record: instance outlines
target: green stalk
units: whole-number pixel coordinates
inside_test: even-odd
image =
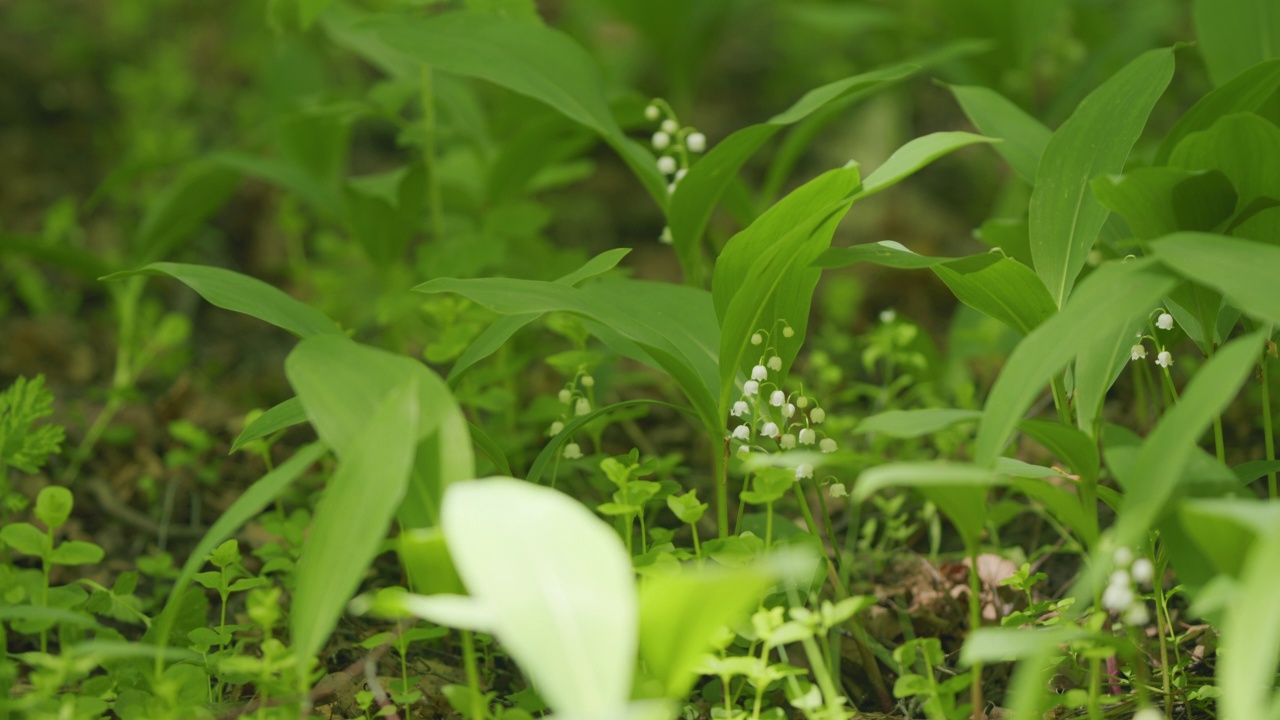
[[[980,590],[980,580],[978,572],[978,550],[975,544],[969,551],[969,555],[971,564],[969,576],[971,593],[969,603],[970,625],[970,633],[974,632],[980,627],[981,621]],[[973,720],[982,720],[985,716],[982,682],[983,672],[983,662],[974,662],[972,669],[971,698]]]
[[[471,701],[470,714],[471,720],[485,720],[486,714],[480,687],[477,659],[473,636],[470,630],[460,630],[464,659],[465,673]]]
[[[728,515],[728,466],[730,447],[729,439],[724,440],[723,455],[712,451],[714,475],[717,479],[716,488],[717,522],[718,538],[723,539],[728,537],[729,522]]]
[[[1266,457],[1267,461],[1274,461],[1276,457],[1272,416],[1268,365],[1269,359],[1265,349],[1261,361],[1261,373],[1264,438]],[[1271,471],[1268,475],[1268,494],[1270,499],[1274,501],[1279,497],[1276,471]]]
[[[1072,426],[1071,414],[1067,395],[1062,377],[1056,374],[1052,379],[1051,386],[1055,406],[1060,422],[1068,426]]]

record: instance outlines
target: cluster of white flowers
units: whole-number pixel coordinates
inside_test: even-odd
[[[1107,586],[1103,593],[1101,601],[1105,609],[1118,613],[1126,624],[1137,626],[1148,624],[1150,617],[1146,603],[1135,591],[1138,586],[1149,587],[1154,580],[1154,564],[1145,557],[1134,558],[1133,552],[1129,548],[1121,547],[1114,554],[1115,569],[1111,575]]]
[[[1155,361],[1158,366],[1165,368],[1171,367],[1174,363],[1171,353],[1163,347],[1161,343],[1152,336],[1152,340],[1159,349]],[[1174,327],[1174,320],[1172,315],[1161,308],[1154,324],[1156,328],[1162,331],[1171,331]],[[1142,343],[1144,336],[1140,331],[1136,337],[1138,341],[1131,347],[1130,356],[1132,362],[1144,359],[1148,356],[1146,348]]]
[[[596,382],[584,366],[575,375],[558,393],[558,399],[562,407],[561,416],[548,427],[546,435],[553,438],[565,430],[566,421],[589,414],[593,408],[590,394]],[[575,442],[570,442],[563,447],[562,456],[567,459],[577,459],[583,456],[580,446]]]
[[[655,99],[645,108],[645,118],[651,121],[660,121],[659,127],[651,136],[651,145],[658,154],[656,164],[658,169],[667,180],[669,194],[674,193],[677,186],[687,173],[690,166],[690,154],[699,154],[705,152],[707,145],[706,136],[692,127],[682,126],[670,105],[661,99]],[[664,228],[658,239],[665,244],[671,244],[673,240],[669,226]]]
[[[778,449],[787,450],[802,446],[817,446],[824,454],[838,450],[837,440],[827,436],[820,437],[816,427],[826,420],[826,412],[815,399],[800,392],[787,393],[781,386],[783,362],[775,347],[769,342],[770,332],[761,330],[751,334],[751,345],[762,347],[763,353],[751,370],[749,379],[743,383],[742,396],[732,406],[729,414],[742,421],[730,432],[729,439],[737,444],[736,452],[742,457],[755,450],[765,450],[755,441],[766,438],[773,441]],[[814,467],[808,463],[795,467],[796,480],[813,478]],[[794,337],[794,329],[784,322],[780,334],[785,338]]]

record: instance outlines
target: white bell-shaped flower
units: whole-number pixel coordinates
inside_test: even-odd
[[[743,391],[744,395],[753,396],[757,394],[759,389],[759,383],[754,380],[747,380],[743,386]]]
[[[1172,356],[1169,351],[1162,351],[1157,355],[1156,364],[1161,367],[1167,368],[1174,364]]]
[[[784,418],[791,418],[795,414],[796,408],[794,404],[790,403],[787,403],[782,406],[781,413]]]
[[[837,444],[835,440],[831,438],[825,438],[818,444],[823,453],[829,453],[837,451]]]
[[[821,407],[816,407],[809,413],[810,420],[815,424],[821,424],[825,419],[825,412]]]
[[[751,344],[757,346],[763,343],[763,338],[761,333],[757,332],[753,333],[750,339]]]
[[[1147,357],[1147,352],[1145,348],[1142,344],[1136,344],[1131,347],[1131,354],[1130,352],[1131,361],[1136,361]]]
[[[795,477],[797,480],[809,478],[813,478],[813,469],[812,464],[802,464],[797,467],[795,473]]]
[[[554,421],[547,430],[547,436],[552,437],[559,434],[564,428],[564,423],[560,421]]]
[[[686,145],[690,152],[697,153],[701,153],[705,151],[706,147],[706,139],[705,135],[699,132],[693,132],[686,139]]]
[[[669,118],[662,121],[660,127],[663,132],[670,134],[676,134],[679,130],[679,124],[674,120]]]
[[[670,156],[662,156],[657,161],[657,166],[660,172],[665,175],[669,175],[673,174],[677,171],[678,167],[676,160]]]
[[[767,368],[763,365],[755,365],[751,372],[751,380],[760,381],[766,380],[768,375]]]
[[[800,444],[805,445],[811,445],[815,443],[816,439],[816,434],[814,430],[810,428],[804,428],[799,431],[798,438]]]
[[[770,400],[770,405],[776,407],[782,407],[786,401],[786,397],[784,392],[780,390],[776,390],[771,393]]]
[[[576,401],[574,411],[576,416],[583,416],[589,414],[591,411],[591,406],[589,401],[586,397],[581,397]]]
[[[770,370],[777,371],[781,371],[782,367],[782,359],[778,356],[771,356],[767,362],[767,366]]]
[[[670,134],[660,131],[653,134],[651,141],[654,149],[660,151],[664,150],[670,146],[671,141]]]
[[[1162,330],[1172,330],[1174,326],[1174,321],[1173,316],[1169,313],[1166,312],[1159,315],[1156,322],[1156,327]]]
[[[772,422],[767,422],[762,426],[761,432],[764,436],[774,438],[778,437],[780,434],[780,430],[776,423]]]
[[[795,332],[793,328],[788,325],[783,327],[782,333],[785,338],[790,338],[794,336]]]
[[[750,408],[747,402],[741,400],[734,403],[730,413],[735,417],[742,417],[750,413]]]
[[[581,447],[576,443],[569,443],[565,445],[562,455],[566,459],[577,459],[582,457]]]
[[[571,402],[572,398],[572,394],[570,390],[566,389],[561,389],[558,394],[558,398],[560,403],[567,405]]]
[[[592,375],[583,375],[580,380],[581,385],[588,388],[594,387],[595,381]]]
[[[796,445],[796,435],[789,433],[785,433],[779,439],[779,444],[781,449],[793,449]]]
[[[659,237],[659,242],[663,244],[669,245],[673,244],[674,240],[672,232],[669,226],[664,226],[664,227]]]
[[[745,425],[740,425],[734,428],[732,432],[732,437],[741,440],[747,440],[750,436],[750,430],[749,426],[744,424]]]
[[[1154,580],[1154,567],[1152,562],[1148,559],[1144,557],[1136,559],[1133,563],[1130,572],[1134,581],[1142,585],[1148,585]]]
[[[660,108],[656,104],[652,103],[645,108],[645,116],[647,120],[652,121],[658,120],[661,114]]]

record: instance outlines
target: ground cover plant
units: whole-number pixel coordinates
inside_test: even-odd
[[[1164,2],[806,2],[291,0],[199,7],[158,0],[123,0],[69,16],[50,3],[16,0],[0,8],[6,177],[0,210],[0,718],[568,718],[586,720],[930,718],[1280,718],[1280,472],[1273,419],[1280,285],[1280,12],[1262,0]]]

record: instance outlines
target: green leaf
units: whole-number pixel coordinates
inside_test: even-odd
[[[1022,431],[1034,439],[1070,467],[1073,472],[1087,482],[1097,481],[1100,465],[1100,459],[1096,441],[1076,428],[1058,422],[1034,419],[1029,419],[1021,422],[1019,426]]]
[[[66,523],[73,508],[73,500],[72,493],[67,488],[59,486],[46,486],[38,494],[34,511],[35,516],[51,530],[56,530]]]
[[[1232,113],[1257,111],[1280,87],[1280,57],[1254,66],[1202,97],[1182,116],[1161,142],[1154,161],[1154,165],[1166,165],[1172,152],[1188,134],[1210,128],[1219,118]]]
[[[881,191],[898,183],[939,158],[961,148],[980,143],[999,143],[998,139],[986,137],[965,132],[938,132],[913,139],[899,148],[880,166],[865,179],[858,197],[865,197]]]
[[[1102,205],[1123,217],[1136,238],[1147,240],[1181,230],[1209,231],[1215,229],[1234,213],[1237,205],[1237,194],[1227,176],[1218,170],[1193,171],[1172,167],[1136,168],[1123,175],[1107,175],[1096,178],[1091,184],[1094,194]]]
[[[29,523],[10,523],[0,528],[0,540],[18,552],[43,558],[49,551],[51,542],[48,535]]]
[[[65,433],[61,425],[46,425],[34,427],[35,422],[52,414],[53,394],[45,388],[43,375],[37,375],[32,381],[20,375],[0,396],[0,475],[5,474],[7,465],[24,472],[34,474],[45,464],[48,455],[58,452]]]
[[[1059,307],[1065,302],[1109,213],[1091,193],[1089,184],[1096,176],[1121,172],[1129,152],[1143,130],[1150,111],[1172,77],[1174,62],[1172,49],[1156,49],[1139,56],[1082,101],[1071,117],[1058,129],[1045,148],[1037,174],[1030,204],[1031,249],[1036,271]]]
[[[135,270],[125,271],[106,276],[103,280],[115,280],[138,275],[170,276],[193,289],[207,301],[218,307],[250,315],[288,331],[301,338],[323,334],[342,335],[341,331],[333,321],[316,309],[292,298],[280,290],[257,279],[228,270],[206,266],[161,262],[156,262]]]
[[[1138,342],[1137,335],[1146,329],[1147,320],[1146,316],[1136,316],[1123,329],[1081,348],[1077,357],[1074,371],[1077,426],[1091,437],[1097,437],[1104,402],[1107,393],[1131,359],[1132,346]]]
[[[239,175],[214,163],[196,162],[187,166],[172,183],[150,204],[132,240],[128,263],[134,265],[150,263],[168,255],[176,245],[187,238],[227,201],[239,182]]]
[[[1152,253],[1158,260],[1189,279],[1220,292],[1243,312],[1264,322],[1280,324],[1280,293],[1276,292],[1276,268],[1280,267],[1280,246],[1203,233],[1177,233],[1152,242]]]
[[[1275,708],[1274,679],[1277,664],[1280,660],[1280,613],[1275,612],[1276,598],[1280,596],[1280,574],[1275,571],[1280,565],[1280,530],[1273,524],[1267,533],[1257,541],[1243,568],[1239,589],[1228,606],[1222,626],[1221,652],[1222,658],[1216,672],[1217,683],[1222,692],[1219,702],[1220,716],[1227,720],[1240,720],[1257,717],[1263,708]]]
[[[445,484],[474,476],[474,458],[467,423],[449,389],[437,375],[421,363],[405,356],[360,345],[337,336],[318,336],[301,341],[286,360],[286,373],[320,438],[344,459],[352,442],[363,433],[389,391],[413,382],[420,411],[415,422],[413,477],[399,518],[409,528],[435,525]]]
[[[1144,316],[1177,284],[1178,280],[1151,259],[1105,264],[1084,280],[1066,306],[1022,340],[1010,356],[989,395],[974,447],[975,463],[990,467],[1002,451],[1013,431],[1042,389],[1081,349],[1114,336],[1135,318]]]
[[[1007,480],[987,469],[971,465],[943,462],[902,462],[876,466],[861,473],[856,482],[851,496],[852,502],[863,502],[874,493],[886,488],[901,487],[915,489],[936,505],[952,521],[969,551],[975,548],[984,529],[987,514],[986,493],[988,488],[996,485],[1007,484]]]
[[[163,646],[167,644],[183,594],[213,550],[229,538],[243,525],[262,511],[307,469],[325,454],[326,450],[320,443],[311,443],[299,449],[286,461],[251,485],[221,514],[192,551],[175,580],[162,612],[155,624],[160,628],[156,644]]]
[[[483,79],[545,103],[575,121],[599,133],[631,168],[660,206],[666,205],[666,183],[657,169],[655,159],[647,149],[625,135],[614,118],[605,95],[604,82],[592,57],[566,34],[542,25],[499,16],[455,11],[429,17],[398,17],[375,20],[367,24],[387,45],[419,61],[461,75]]]
[[[297,567],[297,581],[290,618],[292,639],[300,667],[308,667],[333,630],[347,602],[357,591],[361,578],[376,555],[408,487],[416,440],[419,436],[418,420],[421,406],[419,390],[413,377],[379,398],[378,406],[362,429],[345,444],[345,452],[320,499]]]
[[[439,527],[413,529],[403,532],[397,539],[396,547],[410,580],[410,588],[415,592],[423,594],[460,594],[465,592],[462,582],[450,556],[443,532]]]
[[[638,640],[638,614],[634,576],[630,559],[615,531],[572,498],[551,489],[508,478],[491,478],[452,486],[444,500],[443,528],[456,566],[470,594],[469,600],[450,596],[422,597],[414,610],[436,622],[470,617],[488,620],[497,639],[538,688],[539,694],[558,715],[583,718],[617,717],[629,698]],[[435,613],[433,605],[440,600],[453,606],[448,616]],[[476,611],[457,612],[463,602]]]
[[[1209,128],[1188,134],[1173,150],[1169,158],[1170,166],[1196,171],[1216,170],[1225,175],[1238,195],[1239,206],[1244,207],[1260,197],[1280,200],[1280,180],[1268,170],[1280,162],[1280,128],[1258,115],[1251,113],[1236,113],[1221,117]],[[1212,230],[1212,227],[1182,227],[1176,229],[1197,230]]]
[[[911,410],[893,410],[866,417],[853,430],[854,434],[873,433],[896,438],[915,438],[930,435],[951,426],[980,419],[981,411],[957,409],[930,408]]]
[[[78,541],[66,541],[55,547],[49,555],[50,564],[74,566],[100,563],[104,556],[104,552],[102,548],[93,543]]]
[[[986,136],[1005,141],[994,146],[1019,176],[1029,185],[1034,185],[1039,164],[1045,148],[1053,134],[1051,130],[1003,96],[990,89],[982,87],[949,85],[948,89],[953,93],[971,122]]]
[[[501,318],[484,331],[467,347],[454,364],[446,378],[451,387],[455,387],[463,372],[479,361],[497,351],[508,339],[525,326],[541,317],[544,313],[523,313],[507,315]],[[580,268],[553,281],[568,286],[575,286],[584,281],[601,275],[614,268],[631,250],[627,248],[619,248],[602,253],[591,259]]]
[[[1280,527],[1280,504],[1238,499],[1197,499],[1184,502],[1180,508],[1181,524],[1206,554],[1212,558],[1219,572],[1239,576],[1251,549],[1259,537],[1265,537],[1274,527]]]
[[[686,277],[701,280],[700,241],[717,203],[736,177],[739,170],[751,156],[782,128],[804,119],[829,104],[856,94],[864,94],[890,85],[913,74],[918,68],[912,65],[896,65],[839,80],[809,91],[788,109],[763,123],[742,128],[715,144],[706,155],[691,167],[671,198],[668,210],[668,221],[675,249]]]
[[[237,451],[249,443],[267,436],[286,428],[306,422],[307,416],[300,400],[295,397],[284,401],[262,413],[254,421],[244,428],[232,444],[229,454]]]
[[[508,476],[512,474],[508,459],[496,441],[481,427],[468,421],[468,428],[477,448],[493,463],[498,472]]]
[[[1100,641],[1105,637],[1075,626],[1050,628],[1020,629],[985,627],[971,632],[961,649],[960,660],[961,665],[968,666],[978,663],[1006,662],[1035,656],[1046,650],[1055,650],[1064,643],[1087,639]]]
[[[1280,50],[1280,7],[1270,0],[1194,0],[1194,16],[1198,43],[1215,85],[1221,86],[1257,64],[1276,57]]]

